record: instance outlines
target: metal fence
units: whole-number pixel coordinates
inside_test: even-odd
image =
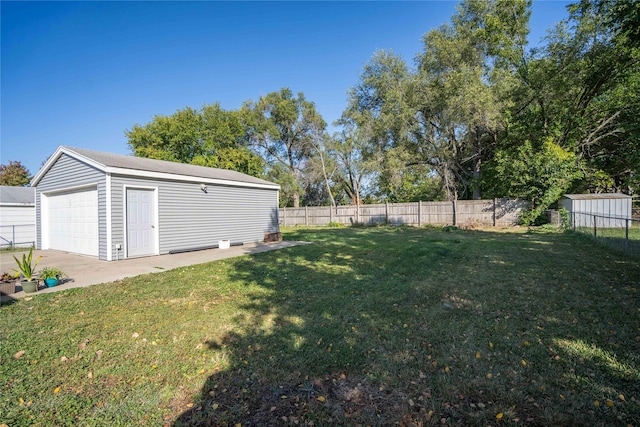
[[[35,224],[23,224],[21,225],[0,225],[0,248],[5,248],[26,247],[35,246]]]
[[[386,224],[420,226],[428,224],[439,225],[509,226],[517,224],[521,211],[529,205],[527,201],[514,199],[491,199],[487,200],[469,200],[450,202],[421,202],[362,205],[308,207],[292,208],[279,208],[279,221],[281,225],[286,226],[304,225],[309,226],[327,225],[333,223],[348,225],[357,224]]]
[[[577,232],[588,235],[602,243],[614,248],[619,249],[634,255],[640,255],[640,220],[632,218],[616,217],[583,212],[572,212],[570,219],[572,228]]]

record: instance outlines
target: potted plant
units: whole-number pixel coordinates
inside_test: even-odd
[[[12,269],[21,275],[24,278],[21,282],[22,289],[27,293],[32,293],[37,291],[38,287],[38,282],[34,279],[35,274],[35,270],[37,266],[40,261],[41,257],[38,257],[35,261],[35,263],[32,262],[33,248],[30,248],[28,256],[25,254],[22,255],[22,260],[20,260],[14,255],[14,259],[17,263],[18,269]]]
[[[15,282],[18,276],[17,274],[11,274],[7,272],[3,272],[0,278],[0,294],[9,295],[15,293]]]
[[[67,277],[65,273],[59,269],[55,267],[45,267],[39,272],[39,277],[44,280],[45,284],[49,287],[53,287],[57,285],[60,279]]]

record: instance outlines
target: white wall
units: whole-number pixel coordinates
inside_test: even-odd
[[[15,242],[15,246],[32,246],[36,240],[35,221],[35,206],[31,205],[23,206],[0,206],[0,247],[6,247],[10,245],[10,242]]]

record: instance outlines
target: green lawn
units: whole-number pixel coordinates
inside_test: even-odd
[[[575,233],[518,230],[475,231],[383,227],[285,229],[285,239],[309,241],[313,244],[137,277],[109,284],[43,295],[0,306],[0,422],[9,426],[112,425],[400,425],[638,425],[640,418],[640,267],[638,260],[594,243]]]

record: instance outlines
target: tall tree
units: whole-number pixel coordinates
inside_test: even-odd
[[[391,51],[380,50],[376,52],[364,68],[356,85],[349,91],[348,104],[338,124],[342,125],[344,130],[340,138],[342,145],[335,151],[342,157],[341,162],[344,169],[344,188],[348,193],[352,203],[358,203],[361,197],[361,189],[360,184],[363,174],[367,174],[376,183],[378,197],[383,200],[397,200],[397,189],[405,178],[401,171],[406,168],[406,147],[409,129],[415,112],[408,102],[407,89],[412,76],[411,72],[402,58]]]
[[[279,91],[270,93],[262,97],[256,102],[247,102],[243,108],[247,113],[247,125],[249,138],[252,145],[269,163],[281,165],[284,169],[279,168],[279,177],[284,170],[289,176],[288,184],[296,183],[288,186],[293,193],[291,199],[294,207],[300,206],[301,192],[303,181],[303,170],[314,149],[314,144],[321,143],[326,126],[325,122],[317,111],[314,103],[306,100],[303,93],[298,93],[296,97],[289,88],[284,88]]]
[[[542,154],[545,150],[543,144],[552,141],[563,150],[575,154],[574,160],[581,173],[573,176],[573,182],[560,181],[564,187],[561,191],[633,191],[637,188],[640,167],[640,128],[637,118],[640,113],[640,50],[627,31],[629,17],[622,18],[617,25],[614,20],[618,11],[627,7],[627,0],[585,0],[571,6],[569,18],[559,23],[548,36],[546,45],[524,58],[518,70],[519,86],[514,92],[510,134],[502,140],[501,156],[518,153],[509,146],[516,146],[522,141],[530,141],[532,148]],[[541,181],[533,180],[530,184],[537,187]]]
[[[218,103],[211,105],[206,105],[199,110],[188,107],[169,116],[156,115],[151,122],[144,125],[135,124],[132,129],[125,132],[129,145],[136,156],[235,170],[255,176],[262,176],[264,171],[263,160],[249,149],[244,125],[243,112],[223,110]]]
[[[7,186],[25,186],[29,184],[30,180],[30,174],[27,168],[18,161],[10,161],[6,164],[0,165],[0,185]]]
[[[424,51],[418,58],[419,71],[412,91],[417,120],[413,128],[414,151],[418,162],[430,163],[440,175],[449,199],[457,199],[460,195],[480,199],[481,168],[483,161],[491,157],[498,138],[498,132],[506,126],[504,114],[508,103],[505,95],[514,78],[515,67],[524,49],[528,32],[529,2],[525,0],[468,0],[461,3],[452,22],[428,33],[424,38]]]

